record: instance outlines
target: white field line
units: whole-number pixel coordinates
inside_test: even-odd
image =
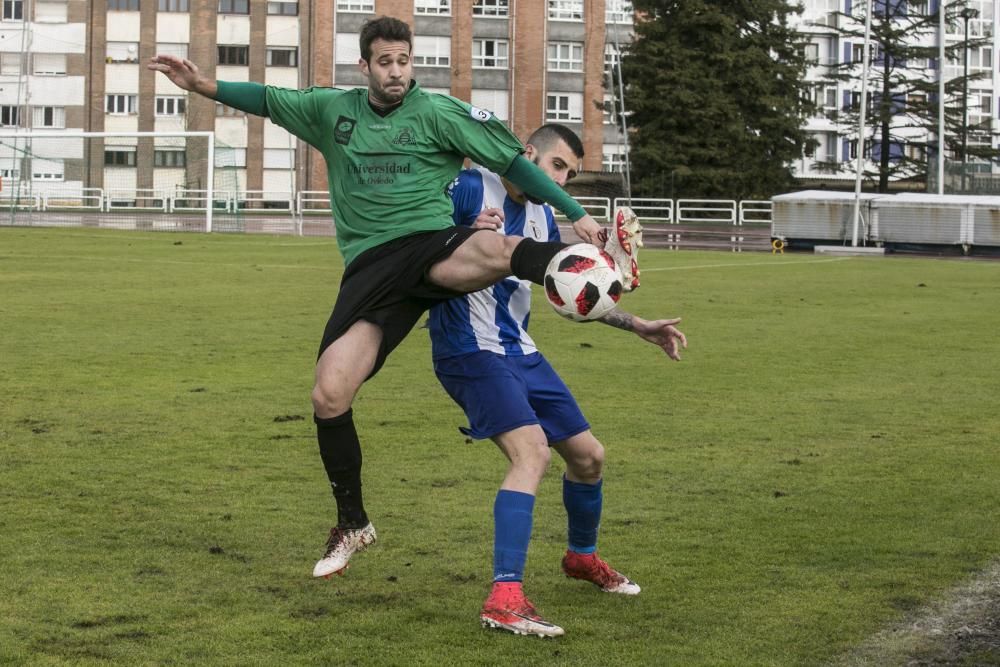
[[[856,647],[831,661],[829,665],[839,667],[898,665],[909,665],[913,659],[922,655],[930,658],[932,663],[921,660],[919,664],[948,664],[934,661],[934,658],[947,660],[949,656],[949,645],[957,636],[995,634],[995,628],[989,627],[994,620],[990,618],[1000,601],[1000,559],[993,561],[973,578],[957,585],[939,598],[909,614],[903,619],[872,635]]]
[[[646,268],[640,267],[640,275],[650,272],[687,270],[696,269],[737,267],[758,266],[778,267],[799,264],[819,264],[844,261],[857,258],[853,257],[839,257],[837,258],[815,259],[806,260],[755,262],[729,263],[724,263],[668,267]]]

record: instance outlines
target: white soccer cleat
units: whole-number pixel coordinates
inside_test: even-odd
[[[618,208],[615,212],[613,225],[603,249],[615,260],[622,275],[622,283],[624,291],[631,291],[639,287],[639,270],[637,262],[637,249],[643,247],[642,238],[642,228],[639,223],[638,217],[630,207],[624,206]]]
[[[369,522],[365,527],[357,529],[352,529],[336,527],[332,528],[327,542],[324,556],[316,564],[313,571],[313,577],[324,577],[328,578],[335,573],[342,575],[352,555],[356,552],[364,551],[375,542],[377,537],[373,525]]]

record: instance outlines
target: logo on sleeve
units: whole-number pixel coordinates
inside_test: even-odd
[[[481,122],[485,122],[489,120],[493,114],[486,110],[473,106],[470,109],[470,116],[475,120]]]
[[[340,116],[337,121],[335,128],[334,135],[336,143],[343,145],[347,145],[349,142],[356,124],[355,120],[344,116]]]

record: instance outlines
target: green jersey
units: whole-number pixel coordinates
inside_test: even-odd
[[[401,105],[383,117],[370,108],[367,89],[342,90],[316,87],[303,90],[266,87],[267,114],[272,121],[319,150],[326,160],[330,195],[338,245],[347,265],[362,252],[396,238],[423,231],[435,231],[453,226],[451,201],[446,192],[467,157],[497,173],[505,173],[513,160],[524,150],[518,138],[492,114],[449,96],[425,92],[413,81]]]

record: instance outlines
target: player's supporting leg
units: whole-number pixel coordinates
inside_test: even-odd
[[[430,280],[437,285],[462,292],[471,292],[483,289],[510,275],[539,284],[544,284],[544,274],[549,262],[566,244],[555,242],[539,242],[526,238],[505,236],[494,233],[476,233],[471,236],[446,258],[433,265],[428,273]]]
[[[362,455],[351,408],[355,395],[374,367],[382,337],[382,329],[371,323],[359,320],[342,336],[325,349],[317,362],[315,383],[312,398],[320,452],[338,508],[338,524],[331,530],[324,554],[314,567],[313,576],[329,576],[334,573],[342,573],[354,553],[365,549],[375,541],[376,533],[365,512],[361,490]]]
[[[523,576],[532,525],[532,515],[537,487],[548,466],[550,454],[545,435],[538,425],[521,427],[494,437],[494,441],[511,462],[494,504],[495,537],[494,544],[494,583],[480,614],[482,626],[506,630],[518,634],[532,634],[544,637],[559,636],[565,633],[562,628],[544,620],[525,596],[522,587]]]
[[[591,582],[606,592],[634,595],[641,591],[639,586],[609,566],[597,553],[597,539],[603,504],[602,479],[604,448],[591,432],[587,430],[555,445],[557,452],[564,458],[567,468],[563,480],[563,498],[568,520],[568,549],[562,561],[562,567],[566,576]]]

